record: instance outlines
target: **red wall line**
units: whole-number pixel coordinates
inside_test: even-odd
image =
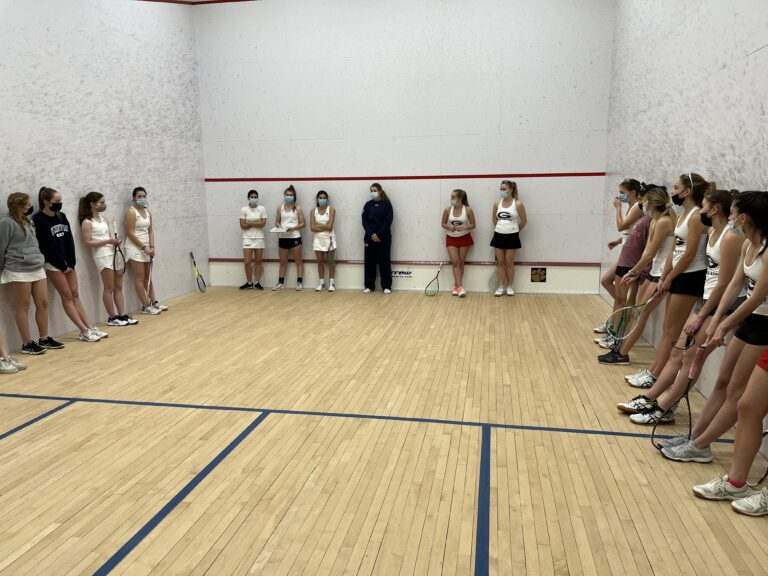
[[[255,0],[206,0],[195,2],[188,0],[134,0],[138,1],[160,3],[164,3],[179,4],[193,6],[197,5],[216,4],[227,3],[240,2],[244,2],[257,1]]]
[[[515,264],[518,265],[540,267],[600,267],[601,263],[585,262],[528,262],[522,261]],[[441,261],[401,260],[394,260],[390,262],[394,265],[438,265]],[[209,258],[208,262],[217,263],[238,263],[243,262],[243,258]],[[465,265],[475,265],[488,266],[495,265],[495,261],[466,261]],[[363,264],[364,260],[337,260],[336,262],[340,264]],[[278,263],[279,259],[273,259],[265,258],[261,262],[270,263]],[[304,259],[304,263],[315,263],[316,259]],[[444,265],[449,263],[443,261]]]
[[[349,176],[327,177],[259,177],[223,178],[205,178],[205,182],[213,183],[232,182],[287,182],[310,181],[374,181],[397,180],[434,180],[457,179],[493,179],[526,178],[551,178],[574,177],[600,177],[605,176],[606,172],[553,172],[551,173],[517,173],[495,174],[462,174],[428,175],[392,176]]]

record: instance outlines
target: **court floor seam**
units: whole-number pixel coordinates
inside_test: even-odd
[[[76,403],[77,401],[73,399],[69,399],[62,404],[35,417],[3,433],[0,433],[0,440],[3,440],[50,416]]]
[[[652,434],[620,431],[549,426],[468,421],[401,416],[393,416],[358,413],[330,412],[252,407],[227,406],[181,403],[108,399],[8,393],[0,393],[0,397],[23,399],[49,400],[66,402],[70,405],[76,403],[175,408],[195,410],[204,410],[259,413],[266,412],[274,414],[374,420],[416,423],[436,424],[482,428],[487,427],[496,429],[549,432],[578,434],[599,436],[650,439]],[[716,439],[717,443],[734,444],[734,439]],[[666,435],[657,435],[658,438],[670,438]]]

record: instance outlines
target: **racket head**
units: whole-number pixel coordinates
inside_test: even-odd
[[[207,286],[203,277],[196,268],[196,280],[198,289],[201,293],[205,293],[207,289]]]
[[[607,333],[616,341],[620,342],[627,338],[638,327],[641,313],[637,306],[627,306],[612,313],[608,318],[606,322]]]
[[[118,276],[124,276],[126,269],[126,260],[124,254],[118,244],[117,246],[116,244],[113,256],[113,269],[114,273]]]
[[[759,486],[765,482],[768,477],[768,468],[766,466],[761,475],[758,479],[754,481],[750,481],[749,477],[747,482],[750,488],[755,488]],[[765,430],[762,435],[762,438],[765,439],[768,434],[768,430]],[[756,468],[758,471],[763,469],[761,467],[757,467],[753,464],[752,469]],[[757,458],[760,458],[760,454],[758,452]]]
[[[425,295],[431,297],[437,295],[439,291],[439,281],[436,276],[426,287],[424,291]]]
[[[684,437],[686,440],[690,440],[692,425],[692,418],[688,394],[688,390],[684,395],[664,413],[660,421],[654,425],[651,435],[651,441],[654,447],[660,450],[665,447],[665,442],[673,438]],[[668,423],[663,423],[664,419],[669,416],[674,416],[674,422]],[[689,380],[689,389],[691,384]]]

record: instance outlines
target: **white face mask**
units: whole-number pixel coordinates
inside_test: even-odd
[[[379,198],[379,193],[377,192],[372,191],[371,194],[373,200],[378,200]]]
[[[501,193],[500,194],[502,199],[507,199],[509,196],[509,192],[507,191],[501,191]]]

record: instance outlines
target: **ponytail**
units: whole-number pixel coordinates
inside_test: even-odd
[[[92,217],[92,211],[91,204],[99,201],[103,198],[103,194],[96,192],[90,192],[79,199],[78,210],[78,218],[80,225],[86,220],[90,220]]]
[[[51,188],[47,187],[41,187],[38,194],[39,210],[42,212],[45,206],[44,202],[46,201],[50,202],[53,197],[57,191]]]
[[[506,185],[510,190],[510,196],[515,200],[519,199],[517,183],[509,180],[503,180],[500,184]]]

